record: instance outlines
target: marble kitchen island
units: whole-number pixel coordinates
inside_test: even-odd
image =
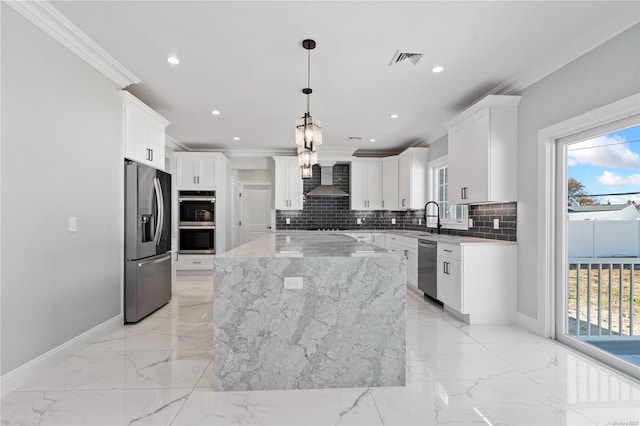
[[[213,383],[214,390],[234,391],[391,386],[404,386],[405,380],[406,260],[401,256],[341,234],[295,232],[268,234],[214,258],[213,328],[214,332]],[[301,289],[284,288],[295,287],[301,277]]]

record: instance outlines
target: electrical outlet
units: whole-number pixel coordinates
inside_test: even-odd
[[[362,222],[361,218],[357,218],[356,222],[357,222],[358,225],[362,224]]]
[[[468,221],[468,227],[471,228],[473,227],[473,218],[469,218]]]
[[[394,225],[396,224],[396,218],[391,218],[391,224]]]
[[[303,278],[301,277],[284,277],[284,289],[303,289]]]
[[[422,225],[422,218],[418,218],[418,225]]]
[[[290,218],[286,218],[285,221],[287,225],[290,225],[291,224],[291,220]]]
[[[499,226],[500,222],[499,218],[495,218],[493,221],[493,228],[497,230],[498,228],[499,230]]]
[[[69,217],[68,220],[68,231],[71,232],[76,232],[77,230],[77,218],[75,217]]]

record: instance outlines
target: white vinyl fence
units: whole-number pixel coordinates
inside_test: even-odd
[[[568,258],[616,257],[640,257],[640,220],[586,220],[582,221],[572,220],[568,222]]]

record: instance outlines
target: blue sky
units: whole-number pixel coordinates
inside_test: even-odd
[[[585,191],[589,194],[604,194],[640,191],[640,125],[628,129],[573,144],[568,147],[568,177],[573,178],[580,182],[586,187]],[[640,194],[636,195],[597,197],[601,203],[606,204],[608,200],[613,204],[625,203],[630,199],[640,204]]]

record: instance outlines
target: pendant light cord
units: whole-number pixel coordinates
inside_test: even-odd
[[[309,48],[308,53],[308,82],[307,86],[310,90],[310,52],[311,50]],[[310,93],[307,93],[307,114],[310,114]]]

